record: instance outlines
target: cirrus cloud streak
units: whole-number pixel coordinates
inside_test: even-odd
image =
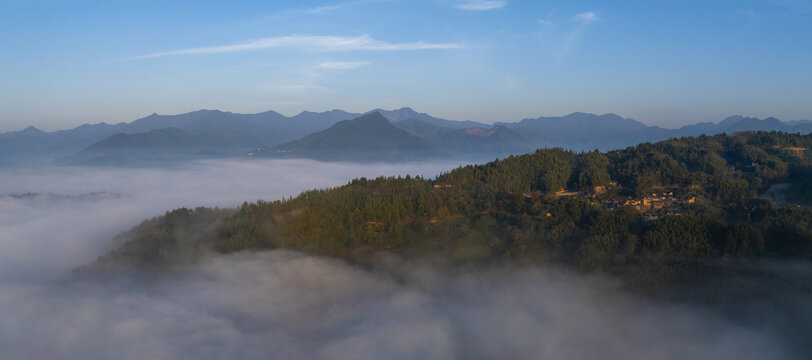
[[[213,54],[252,51],[275,48],[293,48],[312,51],[402,51],[417,50],[450,49],[462,48],[462,45],[453,43],[430,43],[421,41],[406,43],[391,43],[375,39],[368,35],[364,35],[352,37],[311,35],[292,35],[288,36],[262,38],[247,42],[228,45],[190,48],[153,53],[129,58],[131,60],[163,57],[167,56]]]
[[[471,1],[457,5],[456,7],[463,10],[476,11],[481,11],[498,9],[502,8],[507,5],[507,1],[476,0],[478,1]]]

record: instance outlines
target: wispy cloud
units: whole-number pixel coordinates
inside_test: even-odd
[[[390,3],[398,0],[355,0],[357,1],[340,2],[328,5],[323,5],[312,7],[303,7],[291,8],[283,11],[268,15],[256,20],[244,22],[243,26],[256,26],[271,22],[275,22],[281,19],[286,19],[298,17],[332,12],[365,5],[384,3]]]
[[[578,47],[591,24],[599,20],[598,14],[594,12],[585,12],[574,15],[573,19],[577,24],[564,38],[559,49],[555,54],[556,61],[563,61],[574,49]]]
[[[476,0],[472,1],[468,1],[464,3],[455,6],[460,9],[472,11],[481,11],[498,9],[502,8],[507,5],[507,1],[485,0]]]
[[[593,22],[599,20],[598,15],[594,12],[586,12],[575,15],[572,19],[583,22]]]
[[[152,58],[177,55],[212,54],[250,51],[274,48],[296,48],[314,51],[355,51],[359,50],[382,51],[397,51],[462,48],[461,44],[447,43],[430,43],[421,41],[408,43],[393,43],[377,40],[367,35],[352,37],[330,36],[296,35],[264,38],[239,44],[181,49],[155,53],[133,57],[128,60]]]
[[[318,6],[310,8],[302,8],[289,10],[283,13],[283,15],[313,14],[321,13],[351,7],[368,4],[390,2],[393,0],[356,0],[358,1],[353,1],[338,3],[330,5],[326,5]]]
[[[320,69],[335,70],[349,69],[353,69],[368,65],[371,63],[363,60],[358,62],[326,62],[318,64],[316,67]]]
[[[554,25],[554,23],[553,19],[555,18],[555,13],[558,11],[554,9],[546,14],[545,16],[540,18],[537,20],[540,25],[547,27]]]

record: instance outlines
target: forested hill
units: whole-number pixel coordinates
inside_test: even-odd
[[[411,257],[429,253],[463,261],[502,258],[565,263],[584,269],[602,269],[621,274],[634,274],[640,282],[680,281],[703,272],[696,264],[739,257],[779,257],[808,258],[812,240],[812,155],[812,136],[782,133],[745,132],[735,134],[676,139],[609,152],[576,153],[559,149],[545,149],[484,164],[459,168],[432,179],[405,177],[360,178],[338,188],[307,191],[294,198],[245,204],[233,212],[205,209],[179,209],[148,221],[122,235],[123,247],[100,258],[101,264],[126,260],[144,268],[169,264],[185,249],[196,246],[221,252],[271,248],[287,248],[337,257],[358,259],[376,251],[394,251]]]

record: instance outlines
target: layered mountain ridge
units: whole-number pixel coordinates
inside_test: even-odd
[[[305,111],[290,117],[271,111],[254,114],[242,114],[213,110],[202,110],[176,115],[151,115],[126,123],[111,124],[103,123],[82,125],[73,129],[45,132],[31,126],[24,129],[0,134],[0,165],[11,165],[77,162],[76,154],[81,154],[79,163],[86,161],[88,156],[109,156],[111,151],[123,156],[129,153],[154,154],[173,149],[168,155],[181,153],[176,149],[185,148],[185,153],[246,156],[251,149],[276,149],[307,157],[318,147],[321,151],[342,150],[331,156],[348,152],[339,143],[362,144],[375,128],[363,129],[364,126],[383,126],[381,122],[365,124],[359,123],[340,134],[335,128],[331,136],[308,137],[324,131],[342,121],[356,119],[376,113],[394,127],[420,139],[423,143],[415,148],[401,146],[403,151],[425,152],[429,147],[434,155],[441,153],[452,157],[492,158],[525,152],[544,147],[560,147],[580,151],[614,149],[678,137],[719,134],[753,130],[804,133],[812,132],[812,121],[802,120],[784,122],[772,117],[761,119],[736,115],[724,119],[718,123],[699,123],[675,129],[665,129],[613,114],[598,115],[578,112],[563,116],[531,118],[515,122],[496,122],[492,125],[470,121],[456,121],[439,118],[405,107],[397,110],[373,110],[363,114],[334,110],[322,112]],[[380,142],[375,146],[354,152],[394,151],[388,142]],[[283,145],[297,141],[300,146],[309,142],[309,151],[285,149]],[[175,129],[155,132],[160,129]],[[356,160],[351,157],[342,160]]]

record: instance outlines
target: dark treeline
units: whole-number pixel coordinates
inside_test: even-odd
[[[199,237],[204,245],[221,253],[249,249],[286,248],[351,259],[376,251],[395,251],[405,255],[431,253],[458,260],[506,258],[567,263],[586,270],[602,269],[620,273],[643,267],[652,270],[635,274],[644,281],[662,281],[669,276],[691,276],[691,264],[738,257],[808,257],[812,242],[812,210],[807,206],[812,198],[812,136],[782,133],[744,132],[735,134],[676,139],[604,153],[597,152],[577,153],[555,148],[456,169],[432,179],[417,177],[383,177],[375,179],[356,179],[341,187],[305,192],[296,197],[270,202],[246,203],[233,213],[203,209],[179,209],[147,222],[127,233],[133,239],[104,259],[129,256],[146,265],[160,261],[164,253],[175,251],[188,227],[206,229]],[[666,212],[625,205],[623,199],[635,201],[659,193],[691,201],[675,202]]]

